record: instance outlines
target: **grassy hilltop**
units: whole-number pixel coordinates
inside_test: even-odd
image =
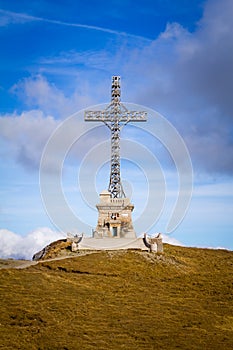
[[[163,255],[150,254],[146,252],[128,251],[97,252],[68,259],[40,262],[36,265],[23,269],[5,268],[0,270],[1,311],[0,316],[0,349],[60,350],[65,349],[170,349],[233,349],[233,252],[218,250],[188,248],[165,245]]]

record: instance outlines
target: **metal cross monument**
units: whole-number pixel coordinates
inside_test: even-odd
[[[111,163],[110,178],[108,190],[111,194],[112,198],[119,198],[126,197],[122,186],[120,174],[120,132],[121,128],[129,122],[139,122],[146,121],[147,114],[146,112],[132,111],[128,110],[120,100],[121,95],[120,80],[120,76],[112,76],[111,98],[111,102],[105,109],[98,111],[85,111],[85,121],[99,121],[103,122],[109,128],[111,132]]]

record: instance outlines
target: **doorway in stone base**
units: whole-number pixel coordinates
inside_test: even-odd
[[[112,227],[112,233],[113,237],[117,237],[117,227]]]

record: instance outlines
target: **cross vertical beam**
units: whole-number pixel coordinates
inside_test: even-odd
[[[112,107],[114,112],[112,118],[110,126],[111,134],[111,167],[109,185],[108,190],[112,195],[113,198],[120,198],[125,197],[125,195],[121,181],[120,174],[120,124],[119,120],[120,108],[120,99],[121,95],[120,84],[120,77],[116,76],[113,76],[112,79],[111,95]]]
[[[146,121],[147,113],[145,112],[133,111],[129,111],[120,100],[121,96],[120,77],[118,76],[112,76],[111,98],[111,102],[104,110],[100,111],[85,111],[85,116],[84,114],[85,121],[102,121],[110,129],[111,133],[111,160],[110,177],[108,190],[111,194],[112,198],[120,198],[125,197],[125,195],[121,181],[120,168],[120,132],[121,128],[129,122],[139,122]]]

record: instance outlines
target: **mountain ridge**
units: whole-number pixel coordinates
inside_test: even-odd
[[[233,287],[232,283],[233,251],[181,247],[164,244],[164,254],[158,254],[143,252],[137,250],[88,252],[89,254],[55,260],[39,261],[35,265],[22,269],[9,268],[0,270],[1,280],[1,303],[0,323],[1,349],[95,349],[208,349],[233,349]]]

